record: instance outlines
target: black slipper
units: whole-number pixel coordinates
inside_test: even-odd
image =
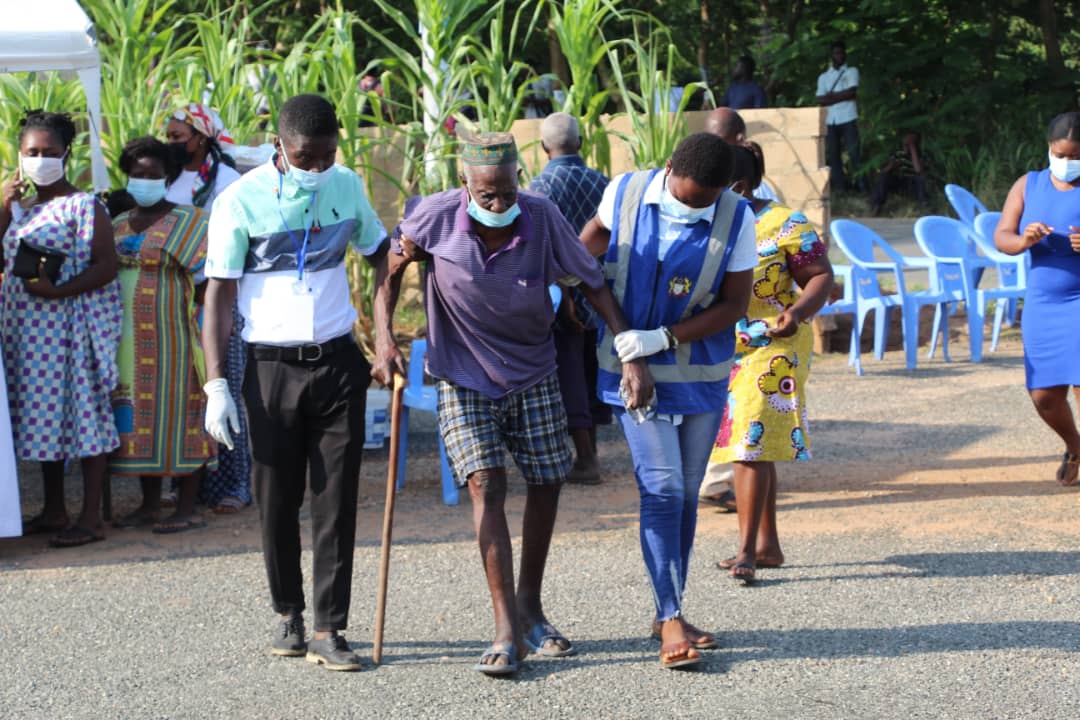
[[[31,517],[25,517],[22,519],[23,531],[23,535],[54,533],[58,533],[70,527],[70,522],[59,525],[54,525],[45,523],[44,514],[39,514]]]
[[[80,546],[104,540],[105,538],[104,534],[97,532],[78,526],[72,526],[63,530],[49,540],[49,545],[55,548],[67,548]]]
[[[163,521],[155,526],[151,531],[156,534],[174,534],[207,527],[207,522],[201,518],[195,517],[183,522],[167,520]],[[176,522],[176,524],[171,523]]]

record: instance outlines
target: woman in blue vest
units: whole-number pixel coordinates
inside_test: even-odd
[[[1077,331],[1077,318],[1080,313],[1080,112],[1059,114],[1050,124],[1048,135],[1048,169],[1030,172],[1016,181],[1006,199],[994,238],[997,249],[1016,256],[1030,249],[1031,265],[1022,321],[1026,384],[1037,411],[1045,423],[1060,436],[1066,446],[1055,478],[1063,487],[1076,484],[1080,470],[1080,436],[1068,399],[1070,385],[1080,401],[1080,367],[1075,359],[1080,355],[1080,335]]]
[[[600,335],[598,395],[614,407],[630,448],[640,495],[640,532],[642,548],[656,607],[652,633],[661,640],[660,663],[665,667],[682,667],[702,661],[698,650],[717,646],[715,637],[694,627],[684,618],[682,602],[696,525],[697,496],[724,407],[735,341],[733,326],[746,312],[756,254],[753,215],[744,199],[726,190],[732,171],[732,151],[722,139],[700,132],[679,144],[665,169],[620,175],[608,187],[595,217],[582,231],[582,239],[593,254],[603,257],[607,279],[631,329],[614,337],[606,331]],[[620,363],[645,358],[656,385],[655,401],[647,407],[624,407]]]

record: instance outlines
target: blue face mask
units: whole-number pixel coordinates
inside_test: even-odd
[[[467,210],[467,214],[483,226],[493,228],[503,228],[512,224],[520,215],[520,206],[516,203],[501,213],[490,211],[480,207],[472,197],[470,192]]]
[[[1073,160],[1055,157],[1052,153],[1049,153],[1049,167],[1053,175],[1058,179],[1064,182],[1071,183],[1080,178],[1080,160]]]
[[[167,193],[166,181],[164,178],[156,179],[129,178],[126,189],[138,205],[142,207],[152,207],[164,199]]]
[[[281,149],[281,154],[287,168],[286,177],[303,190],[311,192],[316,192],[322,188],[325,183],[329,180],[333,173],[334,167],[332,166],[321,172],[316,172],[308,171],[297,168],[290,162],[282,144]]]

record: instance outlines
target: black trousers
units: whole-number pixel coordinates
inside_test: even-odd
[[[860,142],[857,121],[852,121],[847,123],[827,125],[826,147],[827,163],[830,169],[830,186],[833,191],[843,191],[848,189],[848,184],[843,170],[842,145],[848,154],[852,175],[856,175],[860,167]],[[861,179],[857,181],[858,189],[863,190],[864,183]]]
[[[299,514],[309,480],[311,492],[315,630],[320,632],[346,629],[350,601],[359,475],[364,439],[366,391],[370,381],[370,367],[359,348],[352,344],[313,363],[257,359],[250,350],[243,391],[248,414],[253,464],[254,489],[260,515],[264,556],[274,611],[283,614],[300,613],[305,607],[300,559],[301,553]]]

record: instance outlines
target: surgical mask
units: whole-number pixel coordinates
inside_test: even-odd
[[[1080,160],[1073,160],[1055,157],[1052,153],[1048,153],[1049,159],[1049,167],[1053,175],[1058,179],[1064,182],[1071,183],[1080,178]]]
[[[304,170],[294,167],[288,158],[283,146],[281,146],[281,153],[287,167],[286,177],[303,190],[311,192],[316,192],[322,188],[325,183],[329,180],[333,172],[333,166],[321,172],[314,172]]]
[[[693,208],[680,201],[671,194],[669,190],[665,187],[660,203],[661,212],[671,218],[688,225],[704,220],[708,220],[713,212],[713,206],[707,206],[703,208]]]
[[[152,207],[161,201],[167,194],[166,180],[164,178],[156,179],[129,178],[126,189],[138,205],[142,207]]]
[[[467,210],[468,215],[482,225],[486,227],[495,228],[503,228],[512,224],[520,215],[520,207],[516,202],[506,210],[500,213],[487,210],[479,206],[469,193],[470,198]]]
[[[42,157],[27,157],[20,155],[20,164],[22,176],[39,187],[49,186],[61,180],[65,176],[64,159],[68,156],[66,151],[60,158]]]

